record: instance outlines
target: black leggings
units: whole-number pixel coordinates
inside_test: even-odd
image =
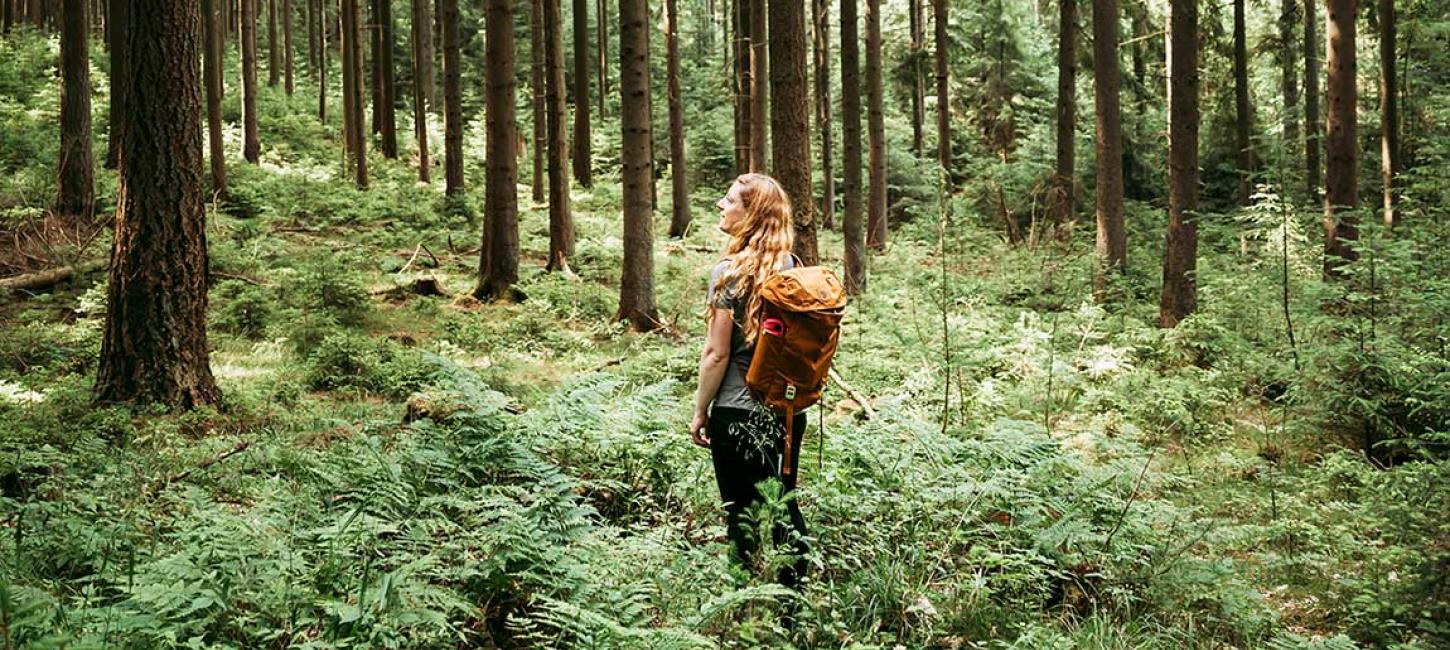
[[[778,470],[782,460],[784,417],[766,412],[718,406],[711,411],[707,427],[716,479],[726,510],[727,532],[732,545],[732,558],[743,566],[750,567],[757,550],[757,540],[749,530],[745,515],[752,506],[762,500],[756,484],[771,478],[780,478],[785,493],[795,489],[801,439],[806,426],[805,413],[795,414],[791,473],[783,476]],[[805,556],[807,551],[805,522],[796,499],[789,499],[788,506],[790,525],[795,533],[793,543],[796,560],[792,565],[782,569],[776,579],[785,586],[796,587],[805,576],[808,565]],[[784,525],[778,522],[772,529],[772,542],[778,546],[790,538]]]

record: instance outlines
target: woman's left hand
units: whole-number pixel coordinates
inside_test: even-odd
[[[707,448],[710,446],[710,441],[705,433],[708,417],[706,413],[698,412],[693,417],[689,429],[694,445]]]

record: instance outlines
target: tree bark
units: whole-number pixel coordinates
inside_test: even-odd
[[[684,119],[681,92],[679,52],[677,0],[665,0],[666,25],[665,30],[667,61],[666,65],[669,121],[669,135],[671,158],[670,168],[672,193],[672,208],[669,235],[676,238],[684,236],[690,224],[690,212],[683,124]],[[648,80],[647,69],[644,78]]]
[[[882,60],[882,41],[880,21],[881,0],[866,0],[866,69],[868,156],[867,247],[876,250],[884,250],[888,236],[885,156],[884,99]]]
[[[317,41],[317,30],[319,22],[316,12],[315,0],[304,0],[306,4],[305,15],[305,23],[308,40],[308,53],[307,64],[309,73],[316,76],[318,72]]]
[[[852,295],[864,294],[868,284],[862,202],[862,138],[859,43],[857,20],[857,0],[840,0],[842,107],[842,175],[843,209],[842,227],[844,239],[843,262],[846,289]]]
[[[581,186],[586,188],[592,186],[591,173],[591,156],[590,105],[589,90],[591,71],[589,63],[588,16],[588,0],[573,0],[574,56],[574,125],[572,159],[574,177]]]
[[[1248,205],[1252,191],[1252,176],[1255,166],[1255,157],[1251,138],[1253,117],[1248,86],[1248,60],[1246,38],[1245,0],[1234,0],[1234,65],[1233,63],[1236,113],[1235,127],[1237,164],[1239,175],[1238,201],[1240,205]]]
[[[392,15],[392,0],[378,0],[377,27],[379,49],[375,54],[379,70],[378,81],[378,94],[380,98],[380,106],[375,107],[375,115],[380,122],[380,149],[385,158],[394,159],[398,158],[398,148],[396,130],[396,81],[394,57],[395,27]]]
[[[1358,239],[1358,219],[1353,212],[1358,207],[1356,117],[1357,103],[1355,35],[1356,0],[1328,0],[1326,28],[1327,46],[1326,193],[1324,209],[1325,249],[1324,274],[1327,280],[1342,278],[1341,265],[1358,257],[1351,244]]]
[[[268,87],[276,87],[280,79],[281,66],[280,62],[278,32],[278,23],[276,13],[277,0],[264,0],[267,4],[267,17],[268,63]]]
[[[462,148],[461,75],[460,65],[461,61],[458,0],[441,0],[441,14],[444,73],[445,153],[445,192],[451,196],[463,191],[465,186]]]
[[[315,0],[318,12],[318,96],[318,113],[319,121],[326,125],[327,119],[328,81],[329,72],[327,34],[329,23],[327,12],[327,0]]]
[[[913,155],[921,156],[923,149],[924,99],[925,87],[924,75],[921,64],[921,55],[924,43],[923,17],[921,11],[921,0],[908,0],[909,46],[912,91],[911,107],[912,149]]]
[[[1095,193],[1097,230],[1094,287],[1095,298],[1100,301],[1107,299],[1109,276],[1124,271],[1127,265],[1126,235],[1124,223],[1120,99],[1120,66],[1118,58],[1119,13],[1117,0],[1093,0],[1094,68],[1096,123],[1096,189]]]
[[[1169,76],[1168,99],[1169,174],[1168,225],[1166,234],[1162,290],[1159,309],[1159,322],[1162,327],[1173,327],[1196,310],[1196,278],[1198,163],[1199,83],[1197,42],[1198,34],[1198,15],[1197,0],[1174,0],[1170,3],[1168,51]]]
[[[1378,6],[1380,34],[1380,67],[1381,71],[1380,98],[1381,128],[1381,170],[1383,205],[1383,223],[1392,228],[1397,222],[1394,182],[1400,167],[1399,124],[1399,114],[1397,98],[1397,64],[1395,54],[1397,35],[1396,14],[1394,0],[1379,0]]]
[[[831,102],[829,19],[829,0],[813,0],[815,84],[815,108],[822,146],[821,164],[822,196],[819,209],[822,227],[827,230],[834,228],[835,195]]]
[[[280,0],[282,4],[282,15],[284,47],[283,53],[284,63],[284,88],[286,93],[290,98],[294,91],[294,54],[292,16],[293,12],[291,0]]]
[[[547,128],[545,74],[545,34],[543,24],[543,0],[530,0],[530,14],[531,82],[530,86],[532,110],[533,134],[533,157],[532,198],[535,203],[545,202],[547,184],[545,176],[547,149]]]
[[[125,49],[132,83],[121,90],[130,95],[124,117],[132,126],[122,130],[116,219],[107,291],[107,311],[94,396],[98,403],[157,403],[180,409],[216,403],[221,396],[210,371],[206,330],[208,266],[202,181],[202,151],[200,127],[200,12],[194,0],[131,0],[133,22],[115,49]]]
[[[568,114],[565,99],[566,92],[564,69],[561,0],[544,0],[544,17],[546,73],[546,104],[548,155],[550,243],[546,270],[569,272],[568,259],[574,252],[573,226],[569,200],[568,155]]]
[[[606,116],[606,105],[605,100],[608,93],[607,80],[608,35],[607,22],[607,5],[606,0],[597,0],[596,4],[597,24],[596,42],[597,50],[596,60],[597,82],[596,94],[598,98],[598,109],[600,120]]]
[[[950,113],[947,39],[948,17],[947,0],[932,0],[934,4],[934,28],[935,68],[937,92],[938,126],[938,162],[950,180],[952,154],[951,145]]]
[[[87,0],[64,0],[61,13],[60,66],[63,90],[60,103],[60,142],[57,197],[54,211],[63,216],[80,221],[90,221],[94,213],[95,193],[94,170],[91,143],[91,113],[88,38]]]
[[[431,166],[429,154],[428,129],[428,94],[433,85],[432,73],[433,52],[431,21],[429,0],[411,0],[411,31],[413,66],[414,64],[413,96],[414,136],[418,147],[419,165],[418,172],[420,181],[428,184],[431,180]]]
[[[111,53],[111,63],[109,71],[108,132],[108,141],[104,164],[107,169],[117,168],[120,137],[120,130],[124,128],[127,111],[126,100],[128,93],[124,92],[128,82],[126,75],[129,68],[126,49],[113,46],[124,39],[128,26],[129,2],[125,0],[108,0],[107,7],[109,28],[113,45]]]
[[[258,137],[257,93],[256,4],[259,0],[241,0],[242,5],[241,18],[242,64],[243,81],[242,85],[243,99],[243,154],[246,161],[253,164],[259,164],[260,145]]]
[[[751,95],[751,119],[750,123],[751,157],[750,171],[766,172],[770,149],[770,119],[769,104],[771,95],[768,46],[767,0],[755,0],[747,20],[750,35]]]
[[[517,149],[515,108],[515,42],[512,0],[487,0],[486,11],[486,132],[485,214],[478,281],[472,295],[483,300],[513,297],[513,284],[517,282],[519,246],[517,196]]]
[[[624,255],[617,320],[625,321],[632,331],[653,331],[660,327],[655,301],[652,235],[653,201],[652,197],[653,177],[650,152],[652,144],[649,24],[650,14],[647,0],[619,0],[620,75],[622,143],[621,147],[624,220]],[[667,21],[673,22],[672,6],[667,10]]]
[[[1069,225],[1076,222],[1075,146],[1077,51],[1077,0],[1059,0],[1059,46],[1057,55],[1056,152],[1053,187],[1049,200],[1049,212],[1053,225],[1060,237],[1067,235]]]
[[[342,0],[344,63],[344,93],[350,102],[344,109],[349,119],[345,122],[349,132],[350,149],[353,155],[353,168],[356,186],[361,189],[368,188],[367,157],[367,138],[365,122],[363,82],[362,14],[358,0]]]
[[[385,0],[359,0],[363,3],[362,7],[370,17],[361,19],[360,26],[368,43],[371,56],[366,58],[367,70],[372,105],[370,134],[381,134],[383,118],[381,112],[385,104],[382,94],[383,90],[380,60],[383,48],[380,15],[381,7]]]
[[[222,72],[221,68],[222,46],[220,35],[222,29],[216,10],[217,0],[202,0],[203,27],[204,33],[203,46],[205,50],[203,56],[207,119],[208,147],[212,184],[212,193],[218,197],[225,197],[228,192],[221,107]]]
[[[811,170],[810,87],[807,75],[807,55],[808,47],[804,2],[776,1],[769,3],[769,17],[772,30],[769,42],[771,112],[770,131],[774,133],[771,172],[791,199],[796,233],[794,252],[808,266],[819,262]]]
[[[1304,64],[1305,160],[1307,196],[1312,203],[1320,199],[1322,137],[1324,127],[1320,118],[1320,84],[1319,47],[1316,32],[1316,25],[1320,16],[1315,6],[1315,0],[1305,0],[1304,31]]]
[[[1297,61],[1295,43],[1295,29],[1297,20],[1295,0],[1282,0],[1279,25],[1280,36],[1281,90],[1283,97],[1282,131],[1281,135],[1285,157],[1285,168],[1289,168],[1292,163],[1297,162],[1297,149],[1300,137],[1298,112],[1299,94],[1297,72]]]
[[[751,0],[733,0],[732,25],[733,29],[732,50],[734,57],[734,105],[736,157],[736,174],[744,174],[752,169],[753,153],[752,128],[754,88],[752,64],[752,51],[750,44],[749,19]]]

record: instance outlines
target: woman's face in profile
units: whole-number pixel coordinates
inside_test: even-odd
[[[744,221],[745,211],[741,197],[741,185],[737,182],[732,184],[727,194],[716,203],[720,211],[720,221],[718,225],[719,229],[728,234],[735,234],[735,229]]]

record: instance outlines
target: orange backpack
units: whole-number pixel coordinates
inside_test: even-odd
[[[838,343],[840,322],[844,314],[846,295],[842,284],[835,274],[825,266],[797,266],[770,276],[758,290],[762,302],[761,327],[745,382],[757,402],[784,414],[786,418],[786,435],[782,473],[790,475],[794,441],[793,420],[795,412],[813,405],[820,399]]]

